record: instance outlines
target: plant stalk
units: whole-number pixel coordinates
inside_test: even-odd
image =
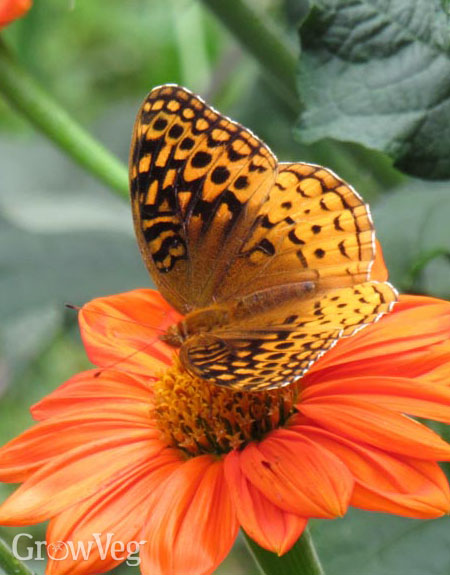
[[[21,561],[16,557],[14,555],[12,551],[6,543],[0,538],[0,569],[7,575],[33,575],[33,572]]]
[[[268,72],[273,88],[278,91],[293,112],[299,113],[300,105],[296,89],[295,74],[297,59],[295,49],[284,39],[281,32],[277,30],[274,23],[253,9],[246,0],[202,0],[205,4],[223,24],[253,56],[261,65],[263,71]]]
[[[13,56],[2,39],[0,37],[0,91],[9,103],[26,117],[36,127],[79,164],[118,194],[124,197],[128,197],[128,179],[126,167],[70,117],[68,113],[42,89],[36,81]]]
[[[307,527],[299,539],[291,549],[283,555],[279,556],[262,548],[245,534],[246,541],[250,551],[261,571],[265,575],[325,575],[315,548],[310,532]]]

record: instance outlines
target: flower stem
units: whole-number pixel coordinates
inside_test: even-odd
[[[308,529],[306,529],[302,535],[292,548],[286,554],[279,556],[262,548],[245,534],[246,541],[251,553],[264,575],[278,575],[281,573],[284,575],[325,575]]]
[[[0,567],[6,575],[33,575],[32,571],[23,563],[19,559],[15,557],[8,545],[0,538]]]
[[[289,43],[285,41],[280,31],[276,29],[274,23],[255,11],[245,0],[203,0],[204,3],[229,30],[238,40],[256,59],[261,65],[263,70],[270,75],[273,86],[280,94],[294,112],[298,112],[300,108],[299,100],[297,95],[295,79],[295,71],[297,63],[297,58],[295,50]]]
[[[117,193],[126,197],[128,193],[128,182],[127,171],[124,165],[93,138],[80,126],[46,93],[13,56],[0,37],[0,92],[10,103],[14,107],[30,120],[34,125],[83,167],[110,187]]]

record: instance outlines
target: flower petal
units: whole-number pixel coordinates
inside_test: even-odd
[[[146,461],[128,469],[126,473],[88,499],[71,507],[51,520],[47,533],[48,548],[59,542],[64,543],[59,553],[53,551],[46,570],[46,575],[87,575],[109,571],[125,560],[130,550],[134,552],[134,546],[130,542],[141,542],[142,517],[150,494],[178,467],[184,464],[178,451],[171,449],[166,449],[150,461]],[[66,550],[76,549],[89,551],[81,561]],[[126,545],[123,552],[121,545]]]
[[[233,450],[225,459],[225,474],[233,501],[235,505],[239,522],[248,535],[262,547],[270,551],[281,555],[288,551],[301,535],[307,524],[307,520],[292,513],[284,511],[267,499],[255,486],[251,484],[241,470],[239,453]]]
[[[369,510],[425,519],[438,517],[450,511],[450,491],[446,477],[437,463],[399,456],[394,456],[372,447],[355,443],[322,429],[303,425],[296,428],[300,433],[321,444],[341,459],[355,476],[355,487],[351,501],[351,505]]]
[[[17,18],[21,17],[31,8],[32,4],[32,0],[3,0],[0,3],[0,28],[7,25]]]
[[[280,428],[271,433],[261,443],[250,443],[239,454],[240,465],[244,475],[270,502],[284,510],[305,517],[324,517],[329,518],[344,515],[353,489],[353,478],[343,463],[334,455],[320,445],[290,430]]]
[[[99,413],[97,408],[86,408],[80,413],[72,412],[72,417],[58,418],[44,421],[27,430],[12,440],[0,449],[0,480],[6,482],[23,482],[34,472],[57,457],[63,455],[80,446],[86,446],[91,442],[106,441],[112,437],[115,441],[122,437],[126,440],[136,430],[144,432],[146,436],[154,441],[159,441],[160,434],[158,430],[150,427],[148,408],[145,403],[127,403],[119,404],[115,403],[110,406],[104,405],[105,411]]]
[[[302,401],[306,401],[310,398],[335,395],[340,397],[359,398],[392,410],[411,415],[450,423],[450,391],[448,387],[432,385],[415,380],[398,377],[378,377],[367,376],[335,380],[310,386],[302,392]]]
[[[130,375],[120,371],[94,369],[79,373],[71,378],[32,407],[31,412],[34,419],[41,420],[56,416],[60,417],[69,413],[80,411],[87,407],[96,408],[100,411],[105,411],[105,402],[122,404],[129,403],[136,403],[151,404],[153,397],[151,388],[146,381],[138,376]]]
[[[297,407],[300,412],[326,429],[343,436],[360,442],[364,442],[388,451],[422,459],[437,460],[450,460],[450,446],[434,432],[418,422],[403,415],[364,401],[352,397],[336,396],[325,397],[311,398],[301,402]]]
[[[93,495],[100,487],[108,484],[132,465],[155,456],[163,449],[164,445],[160,440],[150,439],[148,430],[132,429],[128,434],[90,443],[74,449],[63,455],[54,458],[35,473],[12,494],[0,507],[0,525],[24,525],[36,523],[53,517],[68,507]]]
[[[236,537],[239,526],[224,475],[223,461],[205,455],[189,459],[179,468],[170,477],[151,498],[149,518],[141,535],[149,542],[141,549],[142,572],[154,575],[206,575],[212,573],[228,553]]]
[[[79,314],[79,320],[81,335],[89,358],[96,366],[133,372],[148,377],[170,364],[174,353],[173,349],[161,341],[160,337],[170,325],[177,323],[181,317],[162,297],[156,290],[140,289],[121,294],[95,299],[82,307]]]

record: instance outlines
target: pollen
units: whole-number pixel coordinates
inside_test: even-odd
[[[294,385],[275,390],[252,392],[236,391],[207,382],[188,373],[177,358],[172,366],[163,373],[153,385],[155,401],[152,415],[163,435],[164,440],[193,456],[205,453],[223,454],[242,447],[251,441],[259,441],[270,431],[285,424],[288,418],[293,414],[299,388]]]

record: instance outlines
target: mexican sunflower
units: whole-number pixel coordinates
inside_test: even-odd
[[[1,28],[9,24],[14,20],[25,15],[32,6],[32,0],[0,0],[0,28]]]
[[[93,300],[82,308],[79,315],[82,338],[89,358],[98,367],[76,375],[32,408],[37,424],[0,450],[0,480],[24,483],[0,507],[0,524],[19,526],[49,520],[47,544],[72,541],[75,548],[98,533],[104,545],[112,532],[116,542],[144,541],[140,549],[141,572],[150,575],[199,575],[212,573],[229,551],[241,526],[260,546],[282,555],[301,535],[309,518],[333,518],[343,516],[349,506],[423,519],[438,517],[450,511],[450,487],[437,462],[450,460],[450,445],[411,416],[450,423],[450,341],[450,303],[427,297],[401,296],[393,312],[351,337],[342,340],[314,365],[298,385],[266,392],[235,392],[206,383],[186,373],[172,350],[158,336],[181,318],[155,290],[142,289]],[[75,561],[72,557],[49,559],[47,574],[89,574],[107,571],[126,558],[111,554],[102,557],[95,545],[86,560]]]

